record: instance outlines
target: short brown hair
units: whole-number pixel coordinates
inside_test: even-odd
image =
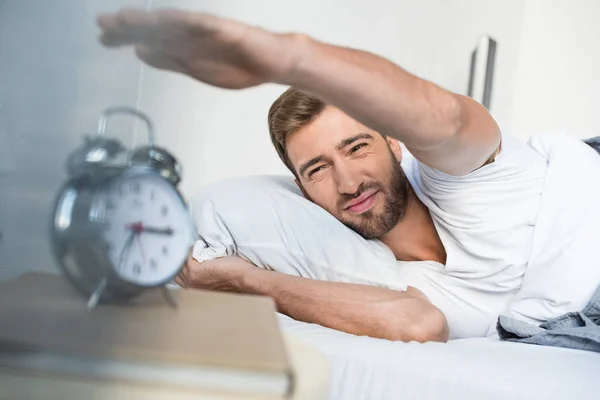
[[[269,111],[268,118],[268,123],[271,140],[280,158],[293,174],[297,175],[295,170],[288,157],[286,145],[288,138],[300,129],[308,124],[323,112],[327,104],[318,98],[300,91],[294,87],[290,87],[274,102]]]

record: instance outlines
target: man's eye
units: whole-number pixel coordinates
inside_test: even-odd
[[[362,143],[352,147],[351,151],[350,149],[350,154],[351,154],[368,145],[366,143]]]
[[[310,171],[308,175],[309,178],[314,174],[322,170],[323,168],[324,170],[324,166],[320,166]]]

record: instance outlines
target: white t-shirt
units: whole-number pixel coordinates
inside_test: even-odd
[[[405,150],[403,157],[402,166],[417,196],[428,208],[447,253],[446,265],[431,261],[413,262],[398,262],[401,274],[406,283],[423,291],[429,298],[446,316],[449,322],[451,338],[479,336],[486,336],[490,326],[520,288],[527,266],[548,164],[546,159],[528,145],[511,136],[504,136],[501,150],[493,162],[463,176],[451,176],[422,164]]]

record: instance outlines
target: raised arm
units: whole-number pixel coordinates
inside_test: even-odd
[[[355,119],[377,131],[396,138],[405,144],[412,154],[425,164],[453,175],[462,175],[479,168],[496,152],[500,143],[500,131],[494,120],[483,106],[470,98],[449,92],[430,82],[419,78],[387,60],[367,52],[334,46],[317,42],[305,36],[297,36],[289,40],[300,43],[289,47],[300,49],[298,59],[292,71],[282,82],[311,93],[344,111]]]
[[[300,34],[275,34],[262,29],[205,14],[168,10],[149,12],[142,10],[125,10],[118,13],[101,16],[98,21],[103,30],[102,41],[107,46],[134,45],[138,56],[150,65],[183,73],[208,84],[228,88],[243,88],[271,82],[294,86],[319,97],[371,128],[402,141],[420,161],[439,170],[456,175],[465,174],[483,165],[500,147],[500,130],[485,108],[469,98],[449,92],[408,72],[387,60],[366,52],[324,44]]]
[[[411,341],[446,341],[448,337],[448,324],[442,312],[432,305],[421,292],[413,288],[403,292],[363,285],[321,281],[278,273],[261,269],[238,257],[234,256],[199,263],[190,257],[176,281],[183,287],[198,288],[264,295],[273,298],[280,312],[304,322],[315,323],[348,333],[392,340]]]

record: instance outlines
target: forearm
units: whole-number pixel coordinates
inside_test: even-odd
[[[367,52],[320,43],[302,35],[285,35],[283,39],[289,41],[290,52],[296,52],[295,66],[289,73],[282,76],[280,82],[310,93],[339,108],[365,125],[383,134],[396,138],[405,144],[417,158],[431,166],[452,174],[463,174],[481,166],[498,147],[500,139],[499,129],[487,111],[472,99],[449,92],[430,82],[415,76],[386,59]]]
[[[284,83],[313,94],[327,102],[338,107],[364,124],[378,131],[394,137],[413,147],[424,147],[439,143],[455,133],[460,122],[460,104],[453,94],[431,83],[415,76],[388,60],[367,52],[320,43],[302,35],[291,35],[287,40],[294,41],[295,45],[290,47],[296,49],[299,53],[295,67],[291,73],[283,77]]]
[[[349,333],[393,340],[446,341],[448,332],[447,323],[442,313],[430,303],[417,291],[411,288],[409,293],[362,285],[320,281],[253,268],[246,272],[240,282],[242,292],[266,295],[274,299],[280,311],[298,320],[318,324]]]

